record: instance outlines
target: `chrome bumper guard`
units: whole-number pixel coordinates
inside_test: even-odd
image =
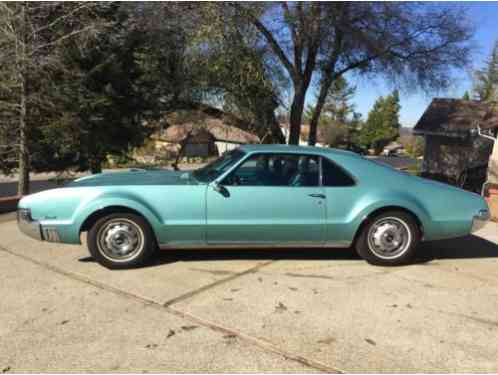
[[[17,220],[19,229],[26,235],[34,239],[39,240],[44,240],[50,242],[60,242],[59,234],[56,228],[50,227],[43,227],[39,222],[32,219],[30,210],[21,208],[17,212]]]
[[[490,219],[490,214],[489,210],[480,210],[478,214],[473,217],[472,227],[471,229],[471,233],[473,233],[483,228]]]
[[[21,208],[17,212],[17,221],[19,229],[26,235],[34,239],[39,240],[43,240],[41,229],[41,226],[38,221],[32,220],[30,210]]]

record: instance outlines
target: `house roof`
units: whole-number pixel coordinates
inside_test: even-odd
[[[394,142],[391,142],[383,148],[389,150],[394,150],[403,148],[403,145],[397,142],[393,141]]]
[[[206,115],[196,111],[179,111],[166,116],[166,122],[170,125],[165,129],[154,134],[152,138],[162,141],[173,143],[180,143],[190,135],[196,135],[209,133],[213,136],[215,141],[220,141],[241,144],[260,143],[259,137],[253,134],[238,128],[224,123],[222,119],[212,118]]]
[[[439,98],[435,98],[431,103],[417,123],[414,129],[414,134],[437,134],[451,136],[461,136],[466,134],[478,125],[483,129],[498,128],[498,103],[487,103],[471,100]]]

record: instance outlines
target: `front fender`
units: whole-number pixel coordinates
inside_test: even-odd
[[[109,207],[124,207],[135,211],[141,214],[149,223],[156,236],[158,235],[157,230],[161,224],[160,216],[155,209],[151,207],[138,196],[131,194],[120,194],[119,196],[111,194],[104,194],[91,201],[83,203],[76,211],[74,215],[73,226],[78,229],[78,236],[85,221],[94,213]]]

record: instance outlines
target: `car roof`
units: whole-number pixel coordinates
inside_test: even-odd
[[[320,155],[325,155],[352,156],[360,156],[353,152],[349,151],[331,148],[308,146],[302,146],[279,144],[248,144],[246,145],[241,145],[240,148],[242,150],[249,153],[257,152],[292,153],[304,153]]]

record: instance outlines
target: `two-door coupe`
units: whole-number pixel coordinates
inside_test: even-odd
[[[225,154],[215,161],[195,171],[181,172],[163,170],[104,173],[76,179],[65,187],[26,196],[19,202],[18,221],[21,231],[35,239],[79,245],[82,232],[88,232],[87,241],[90,253],[101,264],[109,268],[124,268],[144,264],[158,248],[246,247],[344,247],[353,246],[362,257],[373,264],[394,265],[405,263],[412,257],[419,242],[464,236],[481,227],[489,217],[488,205],[481,196],[444,184],[412,176],[350,152],[324,148],[277,145],[245,145]]]

